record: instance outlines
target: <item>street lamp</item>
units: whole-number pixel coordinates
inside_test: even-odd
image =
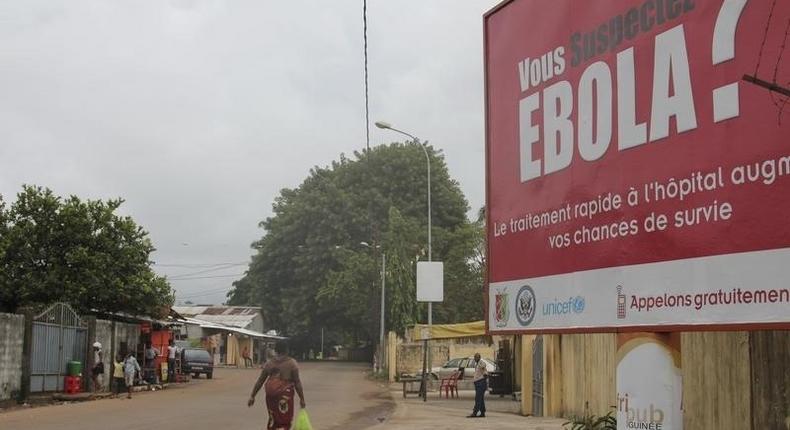
[[[378,120],[375,124],[377,128],[391,130],[411,138],[417,145],[421,147],[426,158],[427,168],[427,179],[428,233],[428,262],[432,261],[432,227],[431,204],[431,178],[430,157],[424,144],[421,144],[418,138],[404,131],[395,128],[389,123]],[[427,339],[424,339],[424,350],[425,354],[423,366],[423,380],[421,384],[423,392],[423,400],[427,401],[427,388],[425,387],[426,365],[426,361],[430,359],[429,349]],[[428,329],[431,330],[432,322],[432,302],[428,301]]]
[[[381,370],[384,356],[383,352],[384,350],[385,317],[385,277],[386,255],[382,250],[381,257],[382,255],[381,270],[381,289],[380,320],[380,334],[379,359],[377,364],[378,368],[377,371]],[[381,245],[372,246],[366,242],[362,241],[359,245],[373,249],[374,248],[378,249]]]
[[[428,261],[432,261],[432,235],[431,196],[431,177],[430,158],[426,148],[419,140],[418,138],[408,133],[393,127],[387,122],[378,121],[374,123],[378,128],[391,130],[393,131],[409,137],[422,149],[426,158],[427,168],[427,184],[428,222]],[[430,313],[431,302],[429,302],[429,326],[431,323],[431,311]]]

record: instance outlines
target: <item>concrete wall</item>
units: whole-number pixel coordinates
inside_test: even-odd
[[[431,363],[433,367],[441,366],[451,358],[469,357],[479,352],[483,358],[494,359],[496,351],[496,344],[489,345],[486,336],[476,338],[466,338],[430,341]],[[390,379],[393,380],[401,374],[414,374],[422,372],[423,358],[423,341],[411,342],[405,341],[390,331],[388,343],[388,357],[386,361],[388,363]]]
[[[440,365],[451,358],[468,357],[474,356],[475,353],[480,353],[481,357],[494,361],[496,352],[494,348],[486,343],[462,344],[449,343],[449,356],[444,360],[439,363],[434,362],[434,366]]]
[[[113,333],[111,321],[101,320],[97,319],[94,339],[88,339],[89,353],[88,362],[92,364],[93,356],[93,343],[97,341],[101,343],[103,351],[103,360],[105,372],[103,376],[102,384],[105,392],[109,390],[109,382],[112,375],[111,374],[113,368],[112,357]],[[90,367],[86,365],[85,375],[90,376]]]
[[[22,362],[25,320],[23,315],[10,314],[0,313],[0,401],[12,399],[21,388],[22,368]]]
[[[140,337],[140,329],[138,324],[133,324],[103,320],[95,320],[95,324],[94,337],[88,339],[89,354],[88,362],[91,363],[93,359],[93,351],[92,344],[97,341],[102,344],[103,352],[103,361],[105,369],[102,382],[104,391],[109,391],[113,368],[113,360],[115,355],[122,352],[122,343],[125,343],[126,351],[135,351],[139,343]],[[90,375],[90,366],[86,365],[85,376]]]
[[[418,373],[422,371],[423,363],[423,342],[416,343],[403,343],[398,346],[397,351],[397,367],[396,374],[400,375],[405,373],[412,374]],[[439,366],[448,360],[449,354],[449,345],[445,344],[441,345],[433,343],[430,349],[434,365]]]
[[[23,347],[24,341],[25,319],[23,315],[0,313],[0,401],[12,399],[20,389],[23,369]],[[93,359],[92,345],[96,340],[103,344],[104,356],[103,362],[105,367],[104,384],[105,391],[109,389],[108,384],[112,369],[112,358],[114,354],[120,351],[121,342],[126,342],[129,348],[134,349],[139,341],[139,325],[135,324],[117,323],[113,324],[111,321],[95,320],[95,326],[88,329],[95,335],[87,340],[89,351],[88,363],[84,363],[84,374],[87,378],[90,374],[90,364]]]
[[[115,337],[112,352],[111,350],[112,356],[134,350],[139,343],[140,339],[140,326],[137,324],[132,324],[117,322],[115,324]],[[123,350],[122,346],[126,346],[126,351]]]

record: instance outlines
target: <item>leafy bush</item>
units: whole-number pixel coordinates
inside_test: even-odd
[[[597,416],[594,414],[590,413],[587,401],[585,404],[585,414],[582,416],[572,416],[569,421],[563,424],[563,426],[570,430],[617,430],[617,423],[616,416],[614,416],[614,410],[610,411],[605,415],[601,416]]]

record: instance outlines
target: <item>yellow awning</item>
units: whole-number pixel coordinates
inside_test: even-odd
[[[425,332],[427,339],[440,339],[485,336],[485,321],[481,320],[467,323],[449,324],[436,324],[432,325],[429,334],[427,325],[418,324],[414,326],[414,340],[424,340],[423,335]]]

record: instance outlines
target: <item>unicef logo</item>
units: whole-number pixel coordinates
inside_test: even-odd
[[[575,313],[583,313],[585,308],[585,301],[584,297],[580,296],[576,296],[572,301],[572,308]]]
[[[523,326],[528,326],[533,321],[536,311],[536,298],[534,292],[530,286],[524,285],[517,294],[515,302],[516,306],[515,312],[518,322]]]

